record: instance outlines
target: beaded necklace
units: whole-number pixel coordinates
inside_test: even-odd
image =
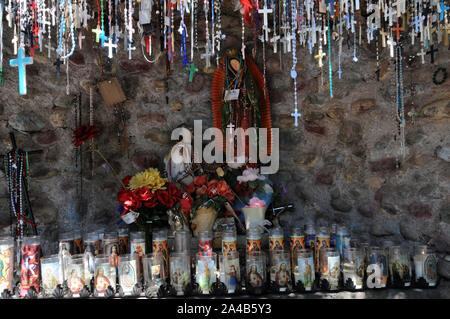
[[[297,85],[297,77],[296,66],[297,62],[296,51],[296,35],[297,23],[294,23],[296,15],[296,10],[295,1],[291,1],[292,9],[292,17],[293,23],[291,24],[292,26],[292,66],[290,75],[294,82],[294,113],[290,113],[295,119],[295,126],[298,126],[298,118],[302,115],[298,112],[298,108]]]
[[[396,84],[397,106],[398,134],[400,138],[400,155],[404,161],[406,155],[405,142],[405,123],[404,112],[403,89],[403,72],[402,51],[400,43],[397,40],[396,51],[395,50],[396,58]]]
[[[333,97],[332,78],[332,71],[331,52],[331,46],[330,29],[330,25],[329,18],[327,22],[328,26],[328,31],[327,29],[328,37],[328,53],[329,71],[329,83],[330,95],[331,99]],[[333,3],[331,6],[333,7]]]

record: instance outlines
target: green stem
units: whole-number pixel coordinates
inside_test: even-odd
[[[89,150],[92,152],[96,152],[110,168],[114,176],[119,182],[122,187],[125,188],[125,186],[120,178],[113,167],[102,153],[98,148],[94,148],[94,147]]]

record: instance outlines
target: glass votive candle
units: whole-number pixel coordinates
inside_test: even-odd
[[[291,264],[291,268],[294,269],[294,260],[295,252],[301,250],[301,249],[305,249],[304,236],[302,228],[298,227],[294,227],[291,231],[290,240]]]
[[[217,256],[215,252],[210,255],[204,255],[200,253],[196,253],[196,270],[195,275],[196,281],[199,285],[202,294],[209,294],[213,283],[216,282],[216,264]]]
[[[220,254],[219,257],[220,281],[226,285],[228,294],[234,294],[241,279],[240,275],[239,252],[237,251],[228,251],[228,254]]]
[[[369,253],[368,266],[374,270],[370,272],[367,269],[368,282],[372,280],[372,283],[374,277],[376,282],[375,287],[381,288],[385,288],[387,284],[388,272],[388,263],[386,249],[378,247],[370,247]],[[379,279],[377,277],[377,273],[380,275]],[[369,283],[368,285],[369,289],[370,287]],[[379,284],[378,281],[379,280]]]
[[[337,224],[332,224],[330,230],[330,246],[331,248],[335,248],[336,246],[336,238],[337,228]]]
[[[15,238],[7,236],[9,237],[0,237],[0,258],[2,265],[2,269],[0,273],[0,292],[3,292],[5,289],[12,292],[13,284],[13,280],[14,258],[14,248],[15,244],[14,239]]]
[[[117,255],[117,257],[119,253],[118,240],[118,236],[117,232],[105,232],[104,235],[102,243],[103,243],[103,254],[108,256],[112,254]]]
[[[39,292],[40,284],[40,255],[41,251],[40,242],[40,236],[31,236],[29,237],[24,237],[21,249],[21,264],[20,271],[21,269],[20,288],[20,297],[25,297],[31,287],[35,288],[37,292]]]
[[[148,254],[143,257],[144,277],[144,281],[147,287],[154,287],[159,288],[163,284],[165,280],[164,269],[164,263],[161,255]]]
[[[246,276],[247,284],[254,288],[261,288],[265,285],[266,281],[266,256],[264,252],[260,251],[254,251],[256,252],[247,253],[246,258]]]
[[[174,247],[175,252],[189,252],[191,247],[190,248],[191,242],[191,235],[189,231],[185,230],[176,230],[175,234]]]
[[[352,247],[344,249],[343,266],[342,265],[343,274],[343,279],[344,287],[348,285],[347,283],[350,279],[354,287],[354,289],[358,290],[363,288],[364,272],[364,261],[363,252],[361,248]]]
[[[131,232],[130,237],[130,250],[131,254],[133,254],[137,256],[137,269],[138,281],[141,281],[143,277],[143,258],[147,252],[146,241],[146,237],[145,232],[139,232],[141,231],[137,232]]]
[[[94,284],[95,290],[94,295],[100,296],[100,297],[104,296],[106,291],[109,286],[115,291],[116,285],[116,267],[112,266],[110,262],[110,257],[104,254],[100,254],[95,257],[95,271]]]
[[[183,296],[185,293],[185,288],[190,282],[191,271],[190,270],[190,257],[188,252],[174,252],[170,254],[170,278],[171,284],[175,289],[178,296]]]
[[[207,256],[211,256],[213,251],[213,232],[211,231],[201,231],[199,232],[198,233],[198,253],[201,255]]]
[[[126,296],[133,295],[134,288],[138,281],[138,257],[134,254],[125,254],[119,256],[119,284],[123,294]]]
[[[231,230],[227,230],[222,233],[222,251],[223,255],[232,254],[237,251],[237,239],[236,232]]]
[[[275,227],[270,230],[269,239],[269,248],[270,252],[276,252],[283,251],[284,249],[284,236],[283,229],[280,227]]]
[[[299,249],[294,252],[293,265],[293,271],[295,283],[296,285],[300,281],[305,289],[305,291],[312,291],[315,279],[315,271],[313,255],[312,251],[308,249]]]
[[[276,283],[279,289],[279,292],[285,292],[288,288],[291,283],[291,275],[290,258],[289,251],[280,250],[280,251],[272,252],[270,259],[271,263],[270,272],[270,280]]]
[[[84,268],[84,254],[79,254],[71,256],[68,266],[68,272],[67,285],[73,297],[79,297],[80,294],[83,288],[86,283],[85,281]]]
[[[90,282],[93,277],[94,279],[95,271],[95,257],[96,255],[92,252],[93,246],[91,245],[85,245],[85,250],[83,254],[83,266],[84,280],[86,285],[90,286]]]
[[[45,296],[49,296],[53,295],[54,291],[58,284],[61,284],[59,277],[59,259],[57,254],[46,257],[41,258],[41,269],[42,285],[43,291]]]
[[[67,253],[71,255],[74,254],[74,244],[73,239],[74,241],[73,233],[71,232],[65,232],[60,234],[59,239],[59,248],[58,253],[61,254],[65,254]]]
[[[338,227],[336,238],[336,250],[339,252],[340,256],[343,256],[344,249],[348,248],[350,247],[350,243],[351,237],[349,232],[346,226],[342,225]]]
[[[73,247],[72,254],[79,254],[83,253],[83,244],[82,235],[80,231],[75,231],[72,233],[73,241]]]
[[[164,264],[163,270],[164,272],[164,278],[168,278],[169,276],[169,258],[168,243],[167,230],[165,229],[160,229],[162,230],[158,230],[153,233],[153,241],[152,239],[153,253],[155,255],[160,255]]]
[[[437,269],[437,260],[436,255],[433,250],[424,245],[419,245],[414,247],[414,256],[413,256],[415,271],[415,280],[417,283],[420,278],[426,279],[425,280],[431,288],[432,287],[436,286],[438,278]]]
[[[129,248],[129,233],[128,229],[124,228],[120,228],[118,232],[118,241],[119,251],[119,255],[126,254],[128,254]]]
[[[333,291],[339,289],[340,267],[340,257],[339,253],[336,249],[332,248],[322,248],[319,252],[319,269],[321,277],[320,278],[321,280],[324,279],[328,281],[330,290]]]
[[[96,232],[92,232],[86,234],[83,239],[83,252],[89,251],[91,253],[95,256],[99,253],[99,240],[98,233]]]
[[[410,259],[409,249],[405,247],[395,246],[389,247],[389,265],[390,283],[395,286],[400,285],[404,287],[408,287],[411,286],[412,270]]]
[[[323,226],[319,228],[319,231],[316,237],[315,258],[315,268],[319,268],[319,252],[320,248],[324,247],[325,248],[330,248],[330,236],[328,228],[324,226]]]
[[[250,227],[247,232],[247,253],[261,252],[261,231],[259,228],[255,227]]]

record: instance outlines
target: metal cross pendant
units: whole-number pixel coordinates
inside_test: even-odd
[[[291,116],[295,118],[295,123],[294,123],[297,128],[298,124],[298,120],[302,115],[303,114],[299,113],[297,108],[296,107],[294,113],[291,113]]]
[[[205,59],[206,63],[206,67],[209,68],[210,68],[211,64],[210,60],[211,56],[210,45],[210,41],[208,40],[206,47],[206,52],[203,54],[201,54],[201,59]]]

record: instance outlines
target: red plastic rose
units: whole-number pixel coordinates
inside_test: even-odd
[[[218,195],[219,195],[217,190],[218,182],[218,181],[214,179],[208,182],[207,190],[207,193],[210,198],[212,198]]]
[[[207,180],[207,175],[202,175],[200,176],[196,176],[194,180],[195,185],[200,186],[206,184]]]
[[[167,207],[172,207],[174,203],[172,198],[167,190],[158,190],[156,193],[158,199],[160,203]]]
[[[143,205],[148,208],[153,208],[157,206],[159,202],[158,203],[158,198],[155,194],[151,194],[153,195],[147,201],[143,202]]]
[[[126,187],[128,187],[130,181],[132,177],[129,175],[125,177],[122,181],[123,185]]]
[[[73,130],[72,142],[76,147],[81,146],[86,140],[90,140],[99,135],[101,131],[94,126],[85,125],[83,125],[79,127],[74,131]]]
[[[189,193],[193,193],[195,190],[195,184],[193,183],[189,184],[188,186],[184,186],[184,188],[185,192]]]
[[[121,188],[117,195],[117,200],[122,203],[129,199],[133,197],[133,192],[129,190],[127,190],[123,188]]]
[[[187,193],[184,193],[182,196],[181,200],[180,198],[181,208],[183,212],[189,212],[191,209],[192,204],[193,200],[191,196]]]
[[[202,195],[206,194],[208,189],[206,185],[203,185],[199,188],[197,188],[196,193],[198,195]]]
[[[134,197],[139,200],[142,201],[147,201],[151,199],[154,195],[147,187],[143,187],[136,189],[134,192]]]

